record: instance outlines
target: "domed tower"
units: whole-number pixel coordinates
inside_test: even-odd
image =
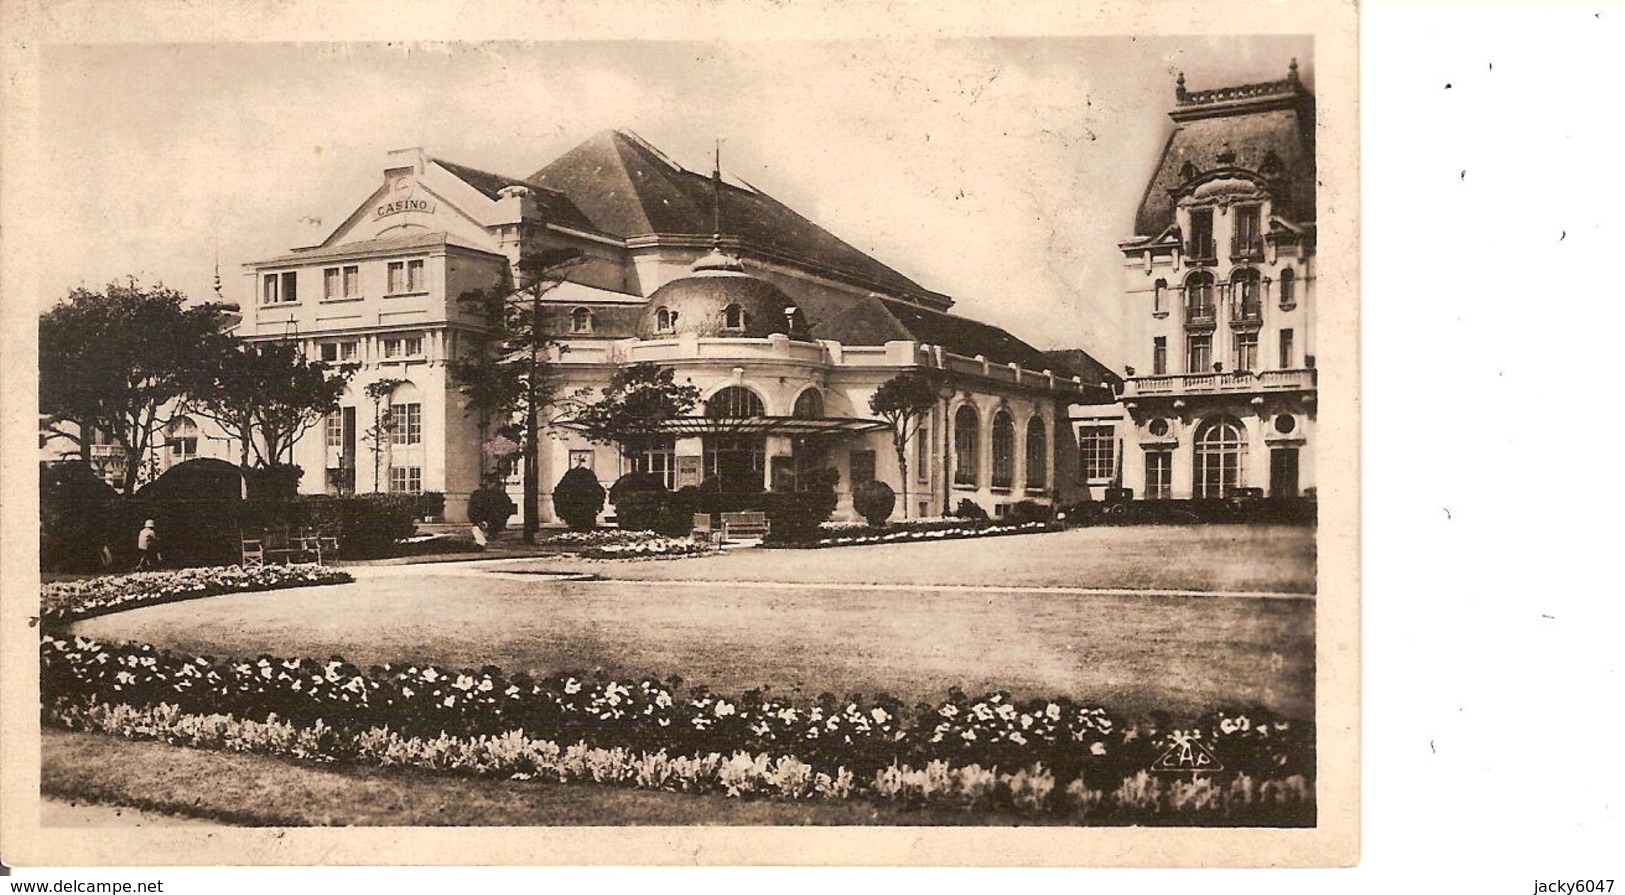
[[[668,282],[652,293],[635,330],[640,339],[670,338],[685,334],[707,337],[765,338],[771,334],[791,334],[796,310],[793,301],[774,284],[745,272],[738,259],[723,254],[718,245],[712,251],[695,262],[690,274]]]

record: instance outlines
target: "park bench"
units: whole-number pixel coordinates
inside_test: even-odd
[[[295,532],[285,526],[262,529],[258,537],[242,536],[241,541],[242,565],[247,568],[273,563],[314,562],[321,565],[328,558],[335,556],[339,550],[338,538],[323,534],[319,529],[302,529]]]
[[[723,512],[721,516],[724,540],[739,538],[763,538],[769,533],[769,524],[766,513],[758,511],[744,511],[740,512]]]
[[[713,529],[711,516],[707,513],[693,514],[691,537],[696,540],[713,541],[716,534]]]

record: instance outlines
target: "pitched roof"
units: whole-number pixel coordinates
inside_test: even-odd
[[[337,244],[323,248],[319,246],[295,250],[293,253],[256,262],[248,266],[264,266],[288,263],[301,263],[344,258],[364,254],[385,254],[417,249],[445,247],[454,247],[501,257],[488,249],[474,244],[445,231],[420,232]]]
[[[1176,122],[1156,169],[1147,186],[1136,216],[1135,235],[1158,236],[1175,222],[1175,190],[1188,180],[1182,172],[1188,162],[1200,173],[1223,167],[1237,167],[1256,172],[1262,170],[1266,156],[1272,151],[1281,163],[1282,175],[1272,184],[1275,214],[1300,223],[1315,221],[1315,160],[1313,96],[1295,79],[1185,93],[1181,87],[1179,104],[1169,115]],[[1233,160],[1220,160],[1221,153],[1234,153]]]
[[[595,135],[528,177],[528,181],[561,191],[599,230],[624,238],[652,235],[706,237],[716,229],[712,177],[684,169],[635,134],[611,129]],[[749,254],[776,261],[889,294],[940,302],[946,299],[846,243],[763,192],[723,182],[719,192],[723,230]]]
[[[997,326],[899,301],[893,301],[872,295],[822,307],[805,307],[814,337],[855,345],[880,345],[892,340],[912,340],[941,347],[952,353],[968,357],[982,356],[995,363],[1017,363],[1026,369],[1037,371],[1051,368],[1051,363],[1044,353]]]
[[[1079,376],[1086,384],[1097,385],[1105,381],[1115,387],[1121,386],[1122,378],[1082,349],[1073,348],[1045,351],[1044,353],[1050,362],[1051,368],[1059,374],[1063,372],[1068,376]]]
[[[591,221],[561,192],[530,181],[484,171],[435,157],[432,161],[494,201],[500,198],[501,190],[510,186],[524,186],[529,189],[542,212],[548,221],[578,229],[596,230]]]

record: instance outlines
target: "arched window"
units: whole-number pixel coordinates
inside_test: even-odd
[[[1245,484],[1245,469],[1247,450],[1246,430],[1238,420],[1227,416],[1207,421],[1198,429],[1194,443],[1195,451],[1194,485],[1196,498],[1220,498]]]
[[[1008,412],[1001,410],[995,414],[992,427],[992,487],[1008,489],[1013,486],[1014,476],[1015,432],[1013,421]]]
[[[585,307],[578,307],[571,312],[571,333],[591,333],[593,329],[593,314],[591,310]]]
[[[657,309],[655,317],[656,323],[656,331],[662,333],[668,333],[673,332],[677,318],[677,314],[662,306]]]
[[[730,386],[716,392],[706,403],[706,416],[713,419],[726,419],[760,417],[766,415],[764,405],[760,397],[750,390],[741,386]]]
[[[1213,302],[1213,290],[1214,280],[1212,274],[1207,272],[1198,272],[1191,275],[1186,281],[1185,288],[1186,292],[1185,305],[1187,319],[1206,317],[1210,319],[1214,315]]]
[[[169,464],[172,465],[196,458],[198,449],[199,428],[190,417],[180,416],[170,422],[166,430],[166,444]]]
[[[1295,301],[1295,272],[1290,268],[1286,268],[1280,271],[1279,280],[1279,304],[1284,308],[1291,308]]]
[[[1047,473],[1049,450],[1046,427],[1042,417],[1036,415],[1029,419],[1027,426],[1025,451],[1026,473],[1026,487],[1031,490],[1043,489],[1047,487]]]
[[[1167,280],[1163,279],[1157,279],[1154,285],[1154,293],[1153,310],[1154,314],[1160,315],[1167,312],[1166,301]]]
[[[1251,268],[1239,268],[1231,274],[1232,293],[1235,301],[1234,314],[1237,320],[1258,320],[1261,314],[1260,297],[1260,276],[1258,270]]]
[[[974,407],[968,404],[960,407],[954,416],[954,467],[953,480],[955,485],[977,486],[979,476],[979,418]]]
[[[814,388],[809,388],[797,397],[792,414],[794,418],[809,419],[819,419],[824,417],[824,404],[820,393]]]
[[[724,328],[731,329],[744,329],[746,325],[746,316],[743,308],[738,303],[728,304],[724,310]]]

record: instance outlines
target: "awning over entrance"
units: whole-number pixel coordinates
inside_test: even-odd
[[[647,432],[653,434],[687,437],[714,435],[741,436],[759,436],[774,435],[806,438],[844,436],[885,429],[890,425],[884,421],[860,418],[840,418],[836,417],[808,418],[773,416],[731,418],[679,417],[652,423]],[[575,420],[562,420],[554,424],[564,428],[579,429],[580,425]]]

